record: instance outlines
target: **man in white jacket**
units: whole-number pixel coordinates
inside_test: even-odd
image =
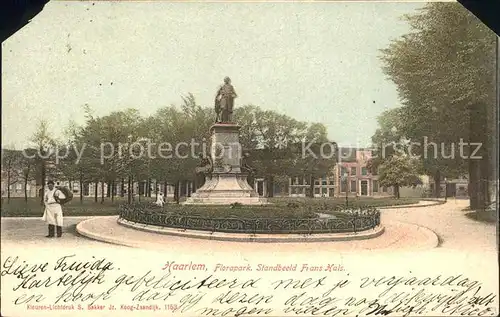
[[[163,206],[165,202],[163,194],[164,193],[158,192],[157,197],[155,204],[160,207],[164,207]]]
[[[48,234],[46,237],[50,238],[55,236],[55,231],[57,231],[57,237],[62,237],[63,216],[61,204],[59,203],[59,199],[64,199],[65,197],[61,191],[54,187],[54,181],[47,181],[48,189],[45,193],[44,196],[45,212],[44,210],[43,220],[47,222],[48,226]]]

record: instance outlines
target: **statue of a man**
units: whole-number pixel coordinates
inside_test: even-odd
[[[231,79],[228,77],[224,77],[224,85],[221,86],[218,91],[215,100],[215,110],[217,114],[216,122],[231,122],[234,104],[234,100],[237,96],[234,88],[231,84]]]

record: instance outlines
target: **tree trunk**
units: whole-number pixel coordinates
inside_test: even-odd
[[[45,162],[42,158],[41,163],[41,191],[42,195],[40,195],[41,197],[41,204],[43,205],[44,203],[45,184],[46,182],[46,169]],[[42,148],[41,150],[44,155],[45,153]]]
[[[477,209],[478,205],[477,192],[478,177],[477,168],[477,161],[473,160],[469,160],[469,176],[468,191],[470,203],[470,208],[474,210]]]
[[[435,198],[440,198],[441,188],[441,175],[440,170],[437,170],[434,176],[434,186],[435,192],[434,194]]]
[[[394,195],[396,199],[400,199],[400,187],[399,185],[395,185],[394,188]]]
[[[132,197],[132,201],[135,202],[135,193],[134,195],[135,183],[134,179],[132,176],[131,192]],[[140,183],[138,182],[137,182],[138,184]]]
[[[79,183],[80,187],[80,203],[83,204],[83,190],[84,192],[83,183],[83,174],[81,171],[80,173]]]
[[[187,197],[188,193],[188,191],[187,184],[188,184],[187,180],[183,180],[181,183],[181,193],[180,197]]]
[[[10,200],[11,194],[10,192],[11,180],[11,175],[10,168],[7,173],[7,201],[9,204]],[[43,196],[42,198],[42,204],[43,202]]]
[[[132,200],[132,195],[131,191],[132,187],[132,181],[130,175],[128,178],[128,182],[127,186],[128,186],[127,192],[128,204],[131,204]]]
[[[471,209],[481,209],[485,207],[489,200],[488,195],[489,189],[489,155],[488,146],[490,146],[490,142],[488,142],[488,125],[487,110],[488,106],[485,104],[474,104],[469,106],[469,131],[470,139],[469,141],[471,150],[474,151],[476,147],[480,145],[480,147],[475,156],[479,156],[481,158],[473,157],[469,157],[469,174],[471,188],[469,188],[470,204]]]
[[[478,187],[478,200],[477,202],[479,209],[485,209],[489,202],[489,181],[490,181],[488,173],[489,171],[489,163],[487,157],[483,156],[484,159],[479,162],[479,173],[480,177]]]
[[[98,182],[96,181],[95,180],[94,196],[94,200],[97,204],[98,198]]]
[[[159,195],[158,191],[159,192],[158,182],[155,178],[155,197],[157,201],[158,199],[158,193]]]
[[[121,185],[120,190],[121,188],[120,192],[120,196],[123,197],[124,197],[125,183],[125,182],[124,178],[121,178],[120,187]]]
[[[27,204],[28,198],[28,193],[27,188],[29,176],[30,174],[31,164],[28,164],[28,165],[25,171],[24,176],[24,191],[25,201]]]
[[[475,151],[477,146],[481,146],[475,154],[476,157],[469,157],[469,176],[470,180],[469,185],[470,207],[472,209],[481,209],[485,207],[488,202],[488,191],[489,186],[488,182],[489,178],[489,152],[487,148],[489,144],[488,139],[487,126],[488,122],[487,117],[487,106],[483,104],[474,104],[469,106],[469,134],[470,138],[469,142],[471,151]]]
[[[105,184],[107,184],[106,197],[109,197],[107,198],[111,197],[111,181],[109,181]]]
[[[24,180],[24,194],[25,202],[29,201],[28,200],[27,183],[28,185],[28,176],[27,174]]]
[[[176,181],[175,183],[174,190],[174,199],[177,204],[180,202],[180,181]]]
[[[267,197],[271,198],[274,197],[274,177],[273,175],[269,175],[267,178]]]
[[[167,193],[168,195],[167,191],[167,187],[168,183],[166,179],[164,182],[164,187],[163,191],[165,202],[167,199]]]
[[[115,180],[111,181],[111,201],[114,202],[115,194],[116,194],[115,187],[116,183],[115,185]]]
[[[315,197],[314,193],[315,187],[314,181],[314,177],[311,175],[309,178],[309,183],[310,181],[309,187],[310,185],[309,190],[309,196],[310,198],[314,198]]]
[[[105,181],[102,181],[101,184],[101,204],[105,203],[104,202],[105,192],[104,184],[105,186]]]
[[[479,161],[479,173],[480,177],[479,188],[478,204],[480,209],[484,209],[489,203],[489,188],[492,171],[490,169],[490,150],[491,142],[489,142],[488,131],[487,105],[481,105],[481,113],[483,114],[481,118],[482,124],[480,124],[479,137],[479,141],[482,145],[479,151],[481,158]]]
[[[11,170],[7,171],[7,202],[10,202],[10,171]],[[43,202],[43,197],[42,199],[42,204]]]

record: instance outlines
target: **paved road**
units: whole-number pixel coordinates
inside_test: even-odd
[[[85,238],[76,232],[76,225],[80,222],[90,218],[88,217],[64,217],[63,238],[46,238],[47,232],[48,234],[47,225],[39,218],[31,218],[1,218],[1,234],[2,244],[15,244],[25,246],[49,246],[55,243],[62,243],[66,246],[77,247],[80,245],[103,245],[103,243]]]
[[[462,211],[469,205],[467,200],[455,200],[453,199],[444,204],[430,207],[395,209],[391,209],[383,210],[383,219],[400,221],[417,224],[433,230],[439,237],[441,241],[441,247],[445,249],[449,249],[465,251],[467,250],[476,251],[496,251],[497,247],[496,228],[495,224],[479,222],[466,217],[467,211]]]

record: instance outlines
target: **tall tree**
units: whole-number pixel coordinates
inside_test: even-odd
[[[418,163],[407,155],[402,153],[397,153],[383,161],[379,167],[379,176],[378,180],[381,186],[394,188],[394,195],[398,200],[400,197],[400,187],[405,186],[416,186],[420,181],[418,174]]]
[[[43,194],[45,190],[45,185],[47,176],[53,167],[51,163],[51,158],[54,153],[56,147],[56,143],[50,131],[48,121],[44,120],[40,120],[38,123],[37,128],[30,141],[33,144],[37,151],[37,154],[35,158],[37,167],[37,183],[41,185],[41,188],[39,194],[41,203],[43,204]]]
[[[255,159],[259,162],[257,172],[266,179],[268,197],[274,196],[274,178],[278,176],[287,174],[298,155],[288,155],[287,150],[290,145],[300,144],[305,138],[307,130],[307,124],[292,118],[286,115],[271,111],[266,111],[255,108],[254,118],[256,119],[253,123],[256,135],[254,143],[257,149],[264,149],[264,155]],[[287,154],[283,157],[282,152]]]
[[[33,158],[36,157],[36,149],[25,149],[24,153],[20,157],[20,177],[23,182],[24,196],[25,202],[29,201],[28,200],[28,185],[32,180],[36,180],[35,167],[36,169],[36,160]]]
[[[404,130],[408,138],[421,141],[425,138],[441,146],[444,151],[458,151],[456,145],[454,149],[451,144],[458,144],[462,138],[467,144],[476,143],[483,144],[479,152],[480,159],[466,158],[452,159],[446,158],[439,154],[437,158],[427,159],[424,165],[429,172],[435,170],[434,178],[440,178],[439,173],[444,170],[450,174],[464,173],[466,164],[470,181],[469,189],[471,208],[481,208],[488,200],[488,182],[491,166],[489,162],[492,132],[487,130],[489,118],[495,103],[494,73],[495,51],[495,35],[475,17],[457,3],[429,3],[419,13],[405,17],[413,31],[392,42],[388,48],[383,50],[384,71],[396,83],[403,106]],[[471,155],[474,147],[468,147],[464,154]]]

